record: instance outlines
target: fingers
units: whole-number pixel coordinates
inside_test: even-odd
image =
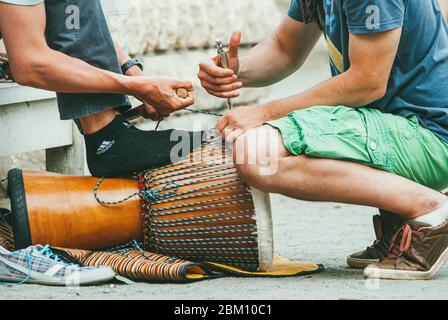
[[[226,116],[223,117],[219,119],[221,120],[218,121],[216,126],[215,129],[221,133],[223,133],[224,129],[226,128],[228,124],[228,120]]]
[[[218,92],[213,90],[207,89],[206,90],[208,93],[217,97],[227,99],[231,99],[236,98],[240,96],[240,94],[238,91],[226,92]]]
[[[212,77],[221,78],[227,78],[231,77],[235,74],[233,70],[229,69],[225,69],[220,67],[216,64],[215,60],[209,60],[200,64],[200,70]]]
[[[226,136],[227,137],[235,130],[229,125],[227,125],[221,133],[223,140],[224,138],[227,142]]]
[[[160,117],[159,113],[158,112],[155,108],[151,106],[146,104],[143,104],[137,108],[141,109],[140,110],[141,115],[146,119],[149,119],[155,121],[159,119]]]
[[[226,141],[230,143],[234,143],[239,137],[245,133],[246,129],[242,125],[237,122],[235,117],[237,116],[232,110],[219,120],[215,128],[222,136]]]
[[[185,108],[190,106],[194,104],[194,97],[192,93],[190,91],[188,97],[184,99],[180,98],[177,99],[181,102],[179,102],[179,109],[181,108]]]
[[[208,82],[202,81],[201,82],[202,86],[207,90],[224,93],[226,92],[229,93],[237,93],[237,90],[241,89],[244,85],[240,82],[238,82],[226,85],[216,85]]]
[[[237,129],[233,130],[232,128],[228,127],[229,128],[224,130],[224,134],[223,136],[225,140],[229,143],[233,144],[240,136],[244,134],[244,131],[241,129]]]
[[[240,31],[236,31],[232,33],[232,35],[229,44],[228,54],[229,58],[238,58],[238,51],[241,40],[241,33]]]
[[[212,60],[215,64],[217,66],[221,66],[221,60],[219,56],[214,56],[216,57],[212,58]]]
[[[190,81],[175,81],[173,85],[174,85],[174,89],[179,89],[183,88],[189,91],[194,91],[194,86],[192,82]]]
[[[218,78],[212,77],[203,71],[201,70],[198,75],[198,76],[201,81],[208,82],[215,85],[225,85],[234,83],[238,81],[238,76],[234,74],[233,76],[225,78]]]
[[[243,83],[238,81],[238,76],[234,74],[232,76],[224,78],[210,76],[205,70],[200,70],[198,76],[201,82],[201,85],[206,89],[209,94],[222,98],[234,98],[239,97],[240,93],[237,91],[243,87]]]

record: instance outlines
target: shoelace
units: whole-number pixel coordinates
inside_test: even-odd
[[[54,253],[53,252],[48,244],[41,249],[42,250],[37,250],[37,252],[45,257],[54,261],[62,264],[67,265],[69,264],[59,258],[59,256]]]
[[[410,225],[405,224],[398,230],[391,239],[391,245],[388,257],[394,259],[399,257],[406,253],[411,249],[412,245],[418,238],[422,236],[422,233],[418,231],[412,229]]]

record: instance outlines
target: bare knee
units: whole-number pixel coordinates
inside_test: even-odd
[[[288,152],[284,147],[281,136],[277,130],[269,126],[265,126],[249,131],[243,135],[236,141],[234,151],[234,162],[242,178],[252,186],[263,191],[272,191],[270,190],[274,176],[278,174],[280,159],[286,156]]]

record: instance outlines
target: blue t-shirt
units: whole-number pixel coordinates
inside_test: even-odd
[[[369,107],[377,108],[383,112],[408,117],[415,114],[422,125],[444,140],[448,142],[448,25],[444,18],[437,0],[323,0],[325,11],[324,31],[328,45],[332,74],[337,75],[344,72],[350,67],[349,54],[349,33],[356,34],[364,34],[387,31],[393,29],[402,27],[402,35],[397,54],[390,77],[385,97],[373,103]],[[303,22],[301,5],[299,0],[292,0],[288,15],[295,20]]]

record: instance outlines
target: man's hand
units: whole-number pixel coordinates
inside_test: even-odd
[[[224,139],[230,143],[234,143],[237,139],[237,138],[243,134],[248,130],[262,126],[265,122],[271,120],[271,118],[266,105],[262,105],[256,106],[241,107],[230,111],[223,117],[217,122],[216,128],[222,135]]]
[[[153,106],[147,103],[144,103],[137,107],[138,108],[140,113],[139,116],[141,116],[146,119],[151,119],[149,120],[157,121],[161,119],[162,118],[157,111]],[[136,98],[141,101],[142,100],[137,97]]]
[[[243,83],[239,81],[237,74],[240,66],[239,62],[238,51],[241,39],[241,32],[233,32],[229,45],[229,49],[227,55],[229,65],[229,69],[224,69],[219,57],[219,55],[200,64],[200,70],[198,76],[201,82],[201,84],[209,94],[222,98],[235,98],[239,96],[239,89],[243,88]]]
[[[194,104],[194,98],[192,93],[194,90],[193,84],[189,81],[182,81],[164,77],[135,77],[138,82],[136,90],[135,97],[143,102],[146,110],[146,115],[148,118],[155,119],[155,117],[168,117],[170,114],[192,105]],[[188,95],[185,99],[181,98],[176,94],[176,90],[183,88],[188,89]],[[158,115],[156,115],[153,109],[155,109]]]

